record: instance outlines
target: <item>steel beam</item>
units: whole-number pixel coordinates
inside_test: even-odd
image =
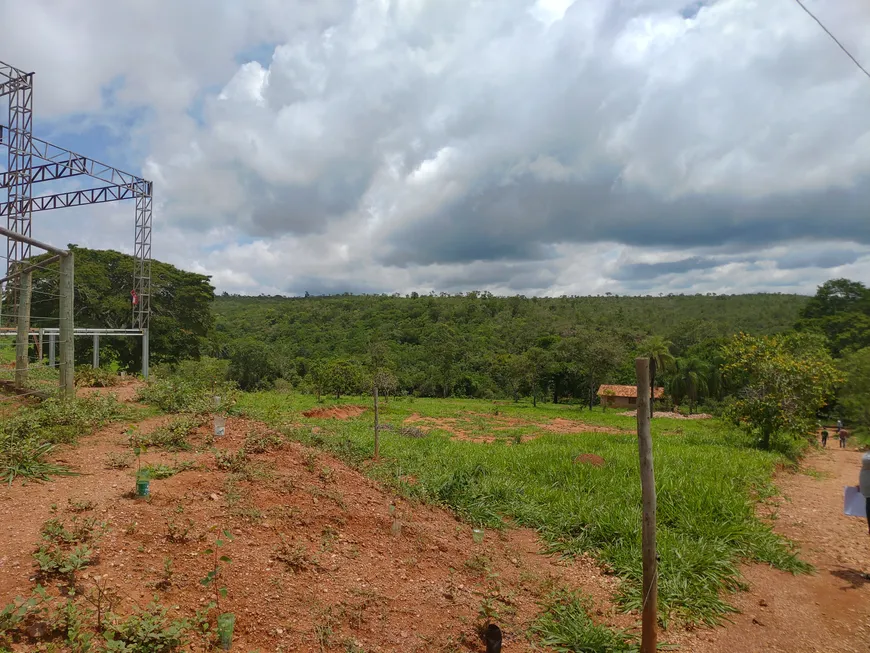
[[[107,186],[105,187],[79,190],[31,198],[27,207],[29,212],[37,212],[77,206],[96,204],[139,198],[135,191],[125,186]],[[8,215],[12,209],[11,203],[0,204],[0,216]]]
[[[51,163],[31,167],[31,183],[36,183],[45,182],[87,174],[84,169],[86,163],[86,159],[82,157],[73,161],[70,165],[55,163]],[[19,173],[15,172],[0,172],[0,188],[7,188],[11,182]],[[3,135],[3,127],[0,125],[0,143],[2,143]]]

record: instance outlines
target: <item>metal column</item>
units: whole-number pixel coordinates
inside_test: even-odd
[[[54,369],[56,362],[56,342],[57,336],[53,333],[49,333],[49,366]]]
[[[93,344],[92,367],[97,370],[100,366],[100,359],[99,346],[100,338],[99,334],[93,334]]]
[[[7,226],[9,230],[26,237],[31,236],[31,217],[32,169],[32,87],[33,75],[11,67],[0,70],[10,80],[2,85],[9,95],[7,131],[7,194],[8,199]],[[30,243],[11,240],[7,240],[7,274],[11,273],[17,263],[29,259],[31,250]]]

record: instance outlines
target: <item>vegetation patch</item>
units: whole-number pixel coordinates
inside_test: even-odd
[[[139,435],[138,439],[140,446],[161,448],[170,451],[185,451],[191,448],[188,438],[204,421],[197,415],[183,415],[173,418],[168,424],[156,428],[148,433]]]
[[[540,643],[560,653],[636,653],[639,649],[635,638],[623,632],[613,630],[603,625],[597,624],[589,617],[592,602],[580,593],[574,593],[562,590],[553,593],[542,607],[542,613],[532,626],[531,631],[538,638]]]
[[[120,384],[120,377],[113,371],[103,367],[95,368],[91,366],[84,365],[75,367],[75,373],[74,378],[76,387],[113,387]]]
[[[154,406],[168,413],[182,413],[205,414],[228,409],[234,404],[237,392],[235,383],[226,380],[227,376],[228,362],[214,359],[203,359],[199,361],[183,361],[174,366],[156,367],[148,381],[138,392],[137,400]],[[215,397],[221,398],[216,404]]]
[[[641,501],[636,437],[629,431],[636,419],[612,412],[583,412],[585,421],[627,433],[546,433],[519,446],[486,446],[432,434],[426,438],[404,438],[386,431],[381,434],[382,463],[365,465],[366,472],[411,497],[447,506],[467,521],[495,529],[503,528],[505,520],[538,530],[554,551],[569,555],[590,552],[622,579],[617,599],[626,610],[641,606]],[[810,569],[797,558],[790,544],[755,517],[755,498],[771,494],[770,477],[783,456],[757,450],[750,434],[716,420],[653,420],[658,499],[660,617],[692,623],[716,623],[733,611],[726,594],[741,588],[740,561],[757,561],[797,573]],[[366,418],[333,422],[328,438],[299,429],[287,430],[287,436],[320,447],[358,467],[373,451],[373,428]],[[465,400],[416,400],[412,406],[393,401],[385,416],[395,422],[410,412],[453,420],[480,409],[480,402]],[[279,422],[285,418],[275,409],[278,401],[289,414],[310,398],[293,398],[261,393],[241,397],[240,408],[255,418],[261,414]],[[506,416],[529,421],[576,416],[578,409],[541,403],[536,409],[523,405],[503,407]],[[605,460],[606,466],[573,463],[578,451]],[[313,453],[305,461],[315,474],[320,468]],[[659,436],[680,427],[682,437]]]
[[[126,409],[112,397],[95,397],[65,401],[50,399],[34,406],[24,406],[10,416],[0,421],[0,481],[10,484],[17,478],[33,480],[47,480],[52,476],[73,474],[67,467],[48,461],[58,444],[72,444],[81,436],[109,422],[120,420],[131,412]]]

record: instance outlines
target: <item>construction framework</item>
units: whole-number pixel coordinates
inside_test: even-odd
[[[70,207],[133,199],[135,203],[134,252],[134,268],[131,293],[132,313],[131,328],[141,333],[143,340],[143,375],[148,373],[148,333],[151,309],[151,272],[152,196],[152,182],[45,141],[33,135],[33,74],[0,61],[0,97],[8,96],[8,120],[5,126],[0,123],[0,145],[7,147],[7,171],[0,174],[0,188],[7,189],[7,201],[0,204],[0,217],[5,215],[8,230],[26,238],[32,237],[32,213]],[[85,176],[103,182],[103,186],[32,197],[33,185],[77,176]],[[7,277],[15,275],[22,263],[31,259],[30,244],[11,238],[7,240]]]

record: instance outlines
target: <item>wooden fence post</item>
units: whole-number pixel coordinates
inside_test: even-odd
[[[642,598],[642,628],[641,653],[655,653],[657,645],[657,565],[656,542],[656,495],[650,422],[650,362],[648,358],[636,358],[637,384],[637,425],[642,493],[642,561],[643,567]]]
[[[374,460],[378,462],[379,456],[379,428],[378,395],[378,388],[377,377],[374,383],[373,393],[374,391]]]

